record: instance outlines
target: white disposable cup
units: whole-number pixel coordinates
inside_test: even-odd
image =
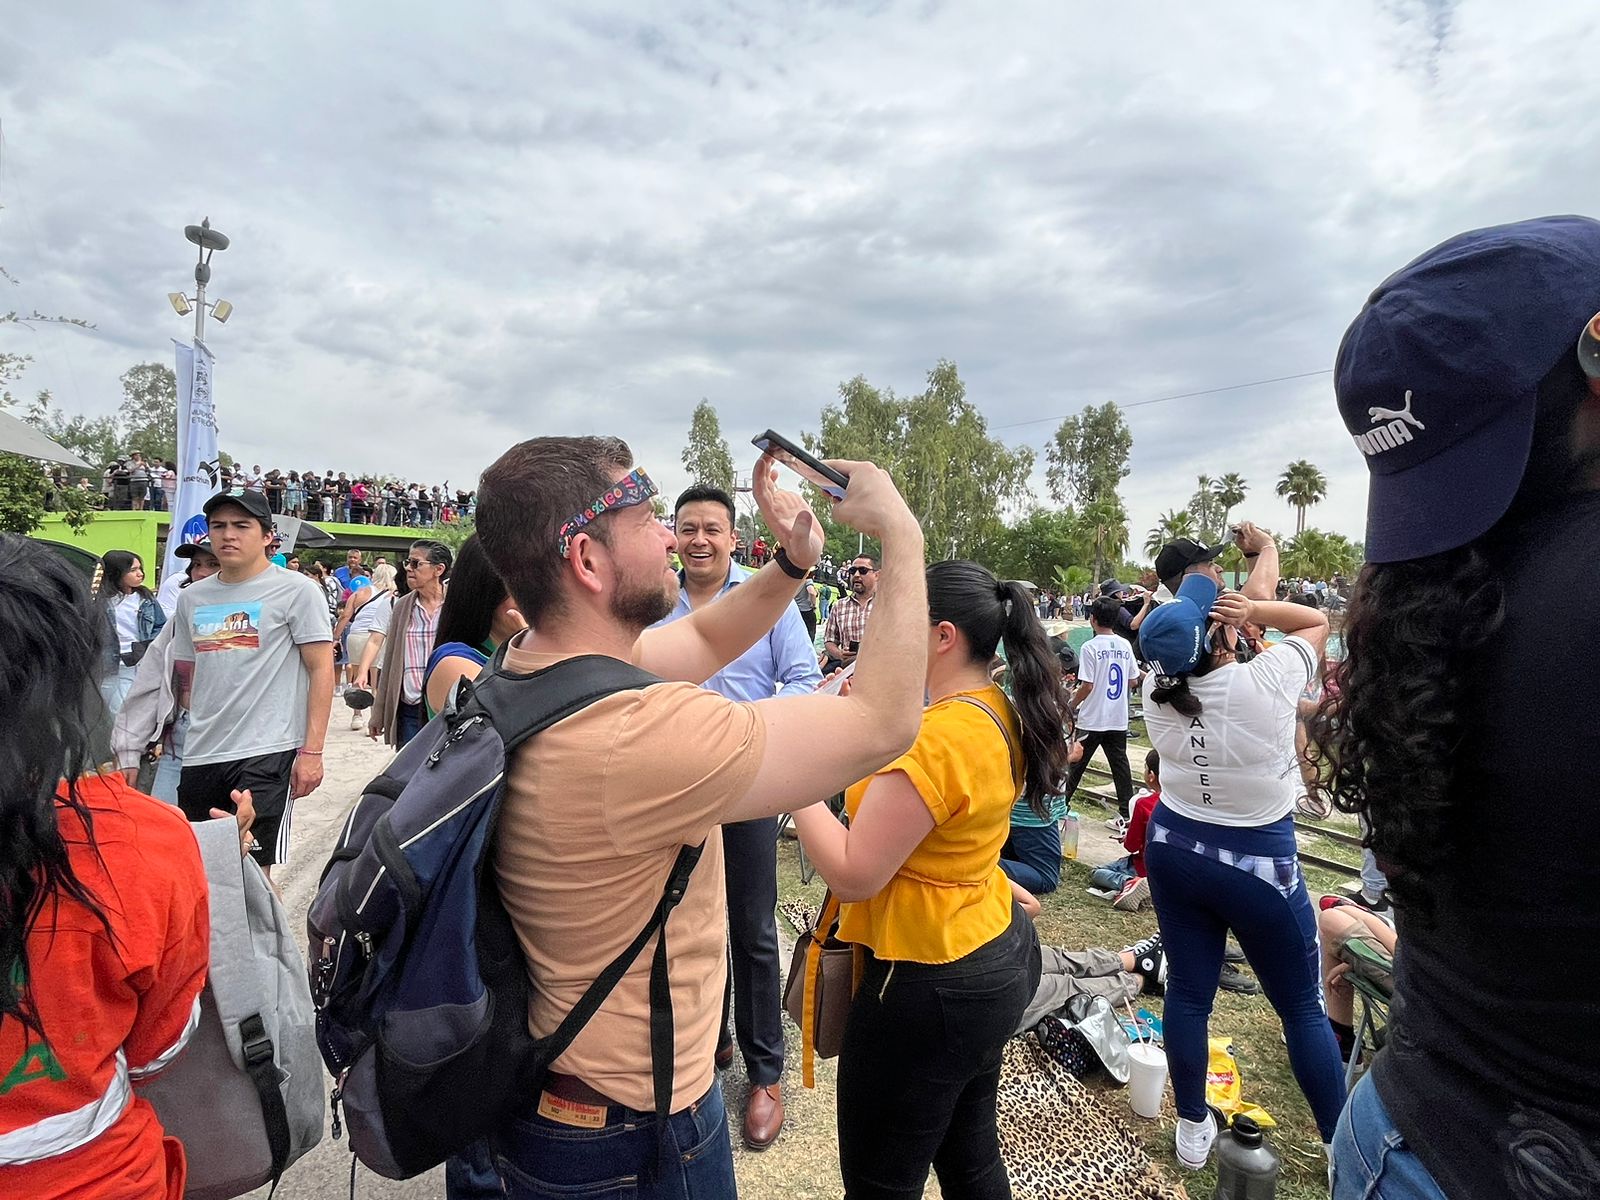
[[[1131,1064],[1129,1086],[1130,1105],[1135,1115],[1153,1120],[1159,1113],[1168,1072],[1166,1055],[1160,1047],[1148,1042],[1138,1042],[1129,1047]]]

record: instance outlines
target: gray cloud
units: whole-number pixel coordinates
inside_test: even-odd
[[[1010,441],[1043,446],[1059,417],[1076,409],[1325,368],[1360,301],[1390,270],[1457,229],[1590,205],[1599,185],[1600,82],[1568,67],[1600,50],[1596,19],[1573,6],[1420,0],[1239,10],[1164,3],[1119,13],[1057,5],[677,3],[421,8],[293,1],[215,13],[190,3],[25,8],[0,35],[0,261],[19,279],[0,306],[72,312],[97,323],[93,335],[53,329],[2,336],[38,359],[27,382],[89,412],[112,407],[119,373],[187,332],[162,299],[190,277],[182,226],[207,213],[236,243],[216,259],[214,293],[235,300],[238,315],[214,335],[224,447],[252,461],[469,479],[513,439],[544,432],[619,431],[670,491],[693,404],[711,398],[736,449],[767,424],[799,433],[851,375],[911,391],[941,356],[958,362],[972,399]],[[1279,528],[1293,520],[1270,486],[1291,458],[1312,458],[1333,485],[1316,523],[1360,534],[1365,472],[1336,418],[1326,377],[1130,409],[1135,469],[1126,486],[1137,544],[1160,510],[1184,503],[1198,473],[1243,472],[1254,486],[1250,513]]]

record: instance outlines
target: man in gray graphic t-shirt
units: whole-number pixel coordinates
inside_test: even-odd
[[[287,858],[292,801],[315,790],[322,778],[322,750],[331,703],[333,676],[330,617],[322,591],[304,577],[271,564],[266,555],[273,536],[270,510],[260,492],[242,491],[214,496],[205,506],[212,550],[222,564],[219,574],[183,590],[175,617],[174,651],[180,670],[191,669],[191,719],[179,788],[179,804],[191,821],[207,820],[213,807],[232,811],[235,792],[249,792],[257,815],[253,828],[259,847],[252,852],[264,869]]]

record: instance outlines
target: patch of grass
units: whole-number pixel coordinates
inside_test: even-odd
[[[757,1155],[742,1148],[738,1134],[746,1088],[739,1059],[723,1079],[734,1131],[735,1165],[741,1195],[759,1200],[837,1196],[840,1192],[834,1114],[835,1062],[817,1062],[815,1091],[801,1087],[799,1032],[785,1021],[789,1063],[783,1083],[787,1117],[785,1129],[775,1146]],[[1284,1162],[1277,1193],[1284,1200],[1326,1200],[1326,1167],[1316,1126],[1290,1070],[1278,1018],[1265,998],[1218,992],[1210,1027],[1212,1035],[1232,1038],[1247,1100],[1266,1109],[1279,1123],[1270,1136]],[[1068,861],[1057,893],[1043,898],[1038,927],[1041,941],[1076,948],[1095,945],[1119,949],[1156,930],[1154,912],[1123,913],[1084,893],[1091,865]],[[1216,1183],[1213,1166],[1195,1175],[1178,1168],[1173,1151],[1174,1116],[1169,1093],[1163,1117],[1151,1122],[1129,1115],[1128,1122],[1152,1159],[1196,1197],[1211,1195]],[[778,842],[779,898],[820,905],[824,889],[821,880],[800,884],[795,843],[786,837]],[[1306,877],[1314,892],[1338,882],[1338,877],[1309,867]],[[1143,1006],[1159,1016],[1163,1007],[1159,997],[1144,997]],[[792,932],[780,917],[779,939],[792,944]],[[937,1197],[937,1183],[930,1178],[927,1195]]]

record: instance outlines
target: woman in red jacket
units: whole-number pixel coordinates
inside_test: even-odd
[[[0,533],[0,751],[0,1038],[0,1196],[47,1200],[178,1200],[185,1184],[183,1147],[165,1136],[152,1107],[138,1097],[137,1087],[178,1056],[196,1025],[210,947],[207,890],[197,845],[180,812],[130,789],[116,771],[97,772],[93,732],[104,723],[95,677],[105,623],[72,568],[38,542]]]

